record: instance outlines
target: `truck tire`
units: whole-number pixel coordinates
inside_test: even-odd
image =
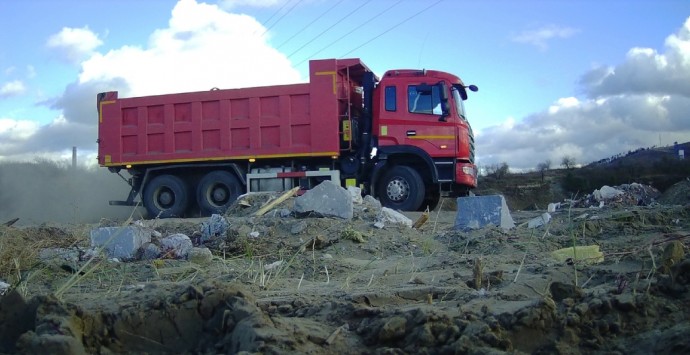
[[[385,172],[378,187],[378,196],[383,206],[398,210],[409,211],[416,211],[421,205],[425,196],[425,187],[422,179],[419,173],[411,167],[398,165]]]
[[[189,202],[189,194],[187,184],[179,177],[167,174],[157,176],[150,181],[145,187],[143,195],[143,203],[148,213],[150,218],[159,218],[182,217],[187,209]]]
[[[199,182],[196,193],[197,202],[201,210],[202,216],[208,216],[212,214],[223,214],[242,192],[242,187],[239,181],[232,173],[221,170],[208,172]]]

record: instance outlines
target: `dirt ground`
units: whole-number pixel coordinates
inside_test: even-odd
[[[45,247],[69,247],[88,244],[88,231],[95,226],[58,226],[0,227],[0,239],[6,252],[12,239],[28,254],[2,254],[1,270],[11,270],[0,277],[13,285],[0,300],[0,353],[152,353],[384,354],[497,353],[690,353],[690,254],[690,209],[687,186],[661,198],[676,204],[593,208],[563,208],[552,213],[550,224],[530,229],[527,222],[546,211],[511,211],[517,227],[507,231],[494,226],[466,232],[453,229],[456,211],[432,211],[427,222],[418,229],[387,223],[381,229],[374,226],[374,211],[358,208],[352,221],[312,216],[281,216],[276,212],[255,218],[252,208],[236,207],[227,214],[230,228],[224,237],[209,244],[214,259],[203,263],[165,258],[146,261],[116,262],[101,259],[56,265],[38,262],[30,253]],[[150,221],[160,234],[184,233],[198,241],[199,227],[205,218]],[[551,255],[556,249],[599,245],[604,260],[586,259],[581,255],[560,263]],[[414,222],[422,213],[405,213]],[[122,223],[105,220],[102,225]]]

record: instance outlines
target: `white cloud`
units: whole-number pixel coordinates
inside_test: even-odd
[[[286,0],[221,0],[218,5],[223,8],[228,10],[233,8],[242,6],[263,7],[272,7],[286,2]],[[291,0],[287,0],[288,3]]]
[[[686,142],[690,139],[690,54],[690,17],[680,30],[666,39],[663,53],[650,48],[632,48],[627,54],[623,62],[615,66],[594,68],[581,76],[581,82],[586,98],[567,97],[559,99],[544,111],[527,116],[508,129],[503,124],[483,129],[477,140],[478,163],[484,166],[507,161],[511,167],[519,169],[534,169],[538,163],[547,159],[557,163],[566,155],[573,157],[580,164],[585,164],[632,150],[661,145],[671,145],[674,141]]]
[[[214,87],[228,88],[300,82],[300,75],[291,65],[286,56],[268,45],[264,36],[265,28],[250,16],[225,12],[217,6],[197,2],[193,0],[180,0],[174,9],[167,28],[157,30],[150,36],[147,48],[126,46],[103,54],[96,54],[82,63],[82,71],[78,83],[122,78],[128,85],[131,91],[123,94],[136,96],[186,91],[208,90]]]
[[[6,118],[0,118],[0,137],[4,138],[0,140],[6,139],[9,137],[13,137],[19,139],[25,139],[31,136],[35,132],[39,125],[36,122],[27,120],[17,120]]]
[[[52,156],[73,146],[78,146],[82,154],[91,154],[95,151],[97,134],[96,93],[117,89],[122,97],[205,90],[215,87],[226,88],[293,83],[301,81],[299,72],[295,70],[285,56],[267,44],[264,27],[250,16],[226,12],[216,5],[211,5],[191,0],[180,0],[173,9],[168,26],[157,30],[151,34],[145,47],[125,46],[104,53],[94,52],[101,43],[97,36],[87,29],[64,29],[48,41],[51,48],[59,49],[75,58],[81,57],[81,72],[77,80],[66,86],[61,96],[39,103],[61,112],[51,123],[41,126],[26,127],[21,124],[11,129],[7,128],[0,135],[0,160],[4,156],[22,157],[31,156],[29,152]]]
[[[659,54],[656,50],[649,48],[634,48],[628,51],[625,62],[615,67],[603,68],[596,68],[583,75],[580,82],[585,88],[590,97],[595,97],[620,94],[637,94],[652,93],[656,95],[681,95],[690,98],[690,55],[690,16],[678,32],[666,38],[665,45],[665,52]]]
[[[93,33],[88,27],[80,28],[71,28],[65,27],[58,33],[50,36],[46,43],[47,47],[56,50],[67,60],[72,63],[78,63],[79,61],[92,54],[95,49],[104,43],[99,39],[97,34]]]
[[[0,99],[3,98],[20,95],[26,91],[26,88],[23,82],[19,80],[13,80],[15,81],[6,82],[0,86]]]
[[[546,50],[548,47],[548,41],[558,38],[565,39],[563,38],[568,38],[580,32],[578,29],[567,27],[562,27],[554,25],[549,25],[539,28],[530,30],[526,30],[516,35],[512,36],[512,40],[519,43],[531,44],[541,50]]]

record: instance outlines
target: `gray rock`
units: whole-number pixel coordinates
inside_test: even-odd
[[[136,226],[127,226],[125,227],[102,227],[91,230],[90,234],[91,244],[92,247],[102,247],[108,258],[116,258],[125,260],[134,259],[139,248],[151,241],[151,232]]]
[[[213,256],[211,250],[207,248],[194,247],[188,252],[187,259],[191,262],[198,264],[203,265],[209,264],[212,260]]]
[[[201,223],[200,229],[201,231],[201,242],[206,242],[220,237],[224,237],[226,233],[230,226],[226,219],[222,216],[217,214],[213,214],[209,219]]]
[[[457,199],[457,211],[455,223],[455,228],[463,230],[477,229],[482,228],[488,225],[494,225],[506,229],[514,228],[515,224],[513,220],[504,198],[502,195],[489,195],[485,196],[475,196],[461,197]]]
[[[399,212],[389,208],[383,207],[378,217],[378,222],[380,222],[403,225],[408,227],[412,227],[413,221],[406,216]]]
[[[328,179],[295,199],[293,210],[298,213],[304,213],[313,212],[323,216],[330,216],[345,219],[352,219],[354,214],[352,196],[347,190],[329,180]]]
[[[163,253],[164,253],[175,258],[186,258],[193,246],[191,239],[185,234],[177,233],[161,239],[160,242]]]
[[[151,243],[146,243],[141,249],[141,259],[144,260],[152,260],[156,259],[160,257],[162,252],[160,247],[158,245]]]

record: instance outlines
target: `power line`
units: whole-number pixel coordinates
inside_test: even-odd
[[[271,19],[286,7],[292,0],[288,0],[290,1],[287,1],[277,10],[263,23],[263,26],[267,26]]]
[[[404,1],[400,0],[399,1],[390,6],[382,11],[374,15],[360,24],[360,25],[356,26],[351,30],[321,49],[307,57],[303,60],[295,65],[296,66],[300,65],[306,61],[314,57],[323,51],[329,48],[333,45],[341,40],[351,34],[358,29],[360,29],[362,24],[365,24],[382,15],[387,12],[394,7]]]
[[[301,33],[307,28],[318,20],[329,12],[338,5],[344,1],[345,0],[340,0],[332,6],[322,13],[309,23],[299,30],[293,35],[275,48],[279,49],[288,42]]]
[[[370,39],[358,46],[346,53],[340,56],[340,59],[371,42],[401,25],[406,22],[433,7],[444,0],[438,0],[438,1],[425,8],[421,10],[409,17],[403,20],[391,27],[379,34]]]
[[[315,40],[319,38],[319,37],[327,32],[341,22],[347,18],[355,12],[364,6],[368,4],[372,0],[368,0],[368,1],[362,4],[347,14],[323,31],[314,37],[306,43],[293,52],[287,56],[288,59],[305,47],[310,44]]]
[[[304,0],[299,0],[296,2],[281,16],[269,27],[262,33],[262,37],[265,34],[278,23],[282,19],[286,16],[299,4]],[[283,8],[285,6],[284,4]]]

